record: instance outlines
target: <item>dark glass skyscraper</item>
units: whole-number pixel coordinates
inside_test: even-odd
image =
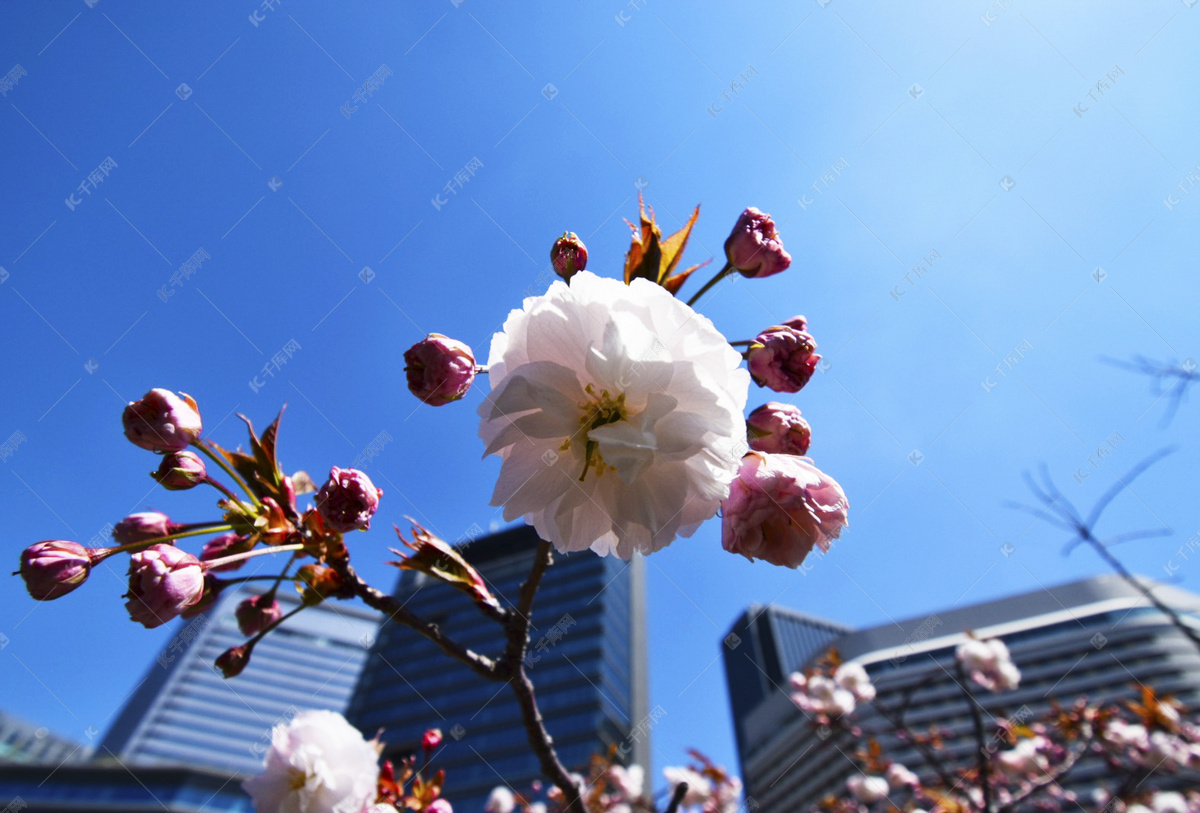
[[[616,746],[624,761],[648,766],[649,742],[645,658],[642,562],[584,553],[558,555],[542,580],[533,610],[528,669],[548,729],[565,766],[585,771],[590,757]],[[369,655],[346,716],[369,736],[382,727],[388,748],[384,757],[395,759],[417,751],[424,730],[438,726],[446,736],[432,763],[447,772],[446,795],[461,812],[481,811],[491,788],[501,784],[526,793],[541,771],[529,746],[518,706],[508,685],[485,680],[414,632],[398,624],[385,624]],[[498,656],[504,643],[498,625],[478,612],[466,595],[417,573],[403,571],[395,595],[417,614],[438,624],[449,637],[484,654]],[[538,539],[533,529],[522,525],[459,546],[501,600],[514,604],[520,587],[530,570]]]

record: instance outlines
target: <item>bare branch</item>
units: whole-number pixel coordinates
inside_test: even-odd
[[[502,680],[501,674],[496,662],[484,655],[477,653],[446,637],[437,624],[425,621],[409,610],[393,597],[382,592],[366,583],[354,570],[348,560],[331,560],[330,564],[341,577],[348,596],[356,596],[369,606],[385,614],[385,620],[405,625],[430,640],[450,656],[472,668],[475,672],[490,680]]]
[[[990,771],[990,754],[987,749],[980,706],[969,686],[969,681],[961,661],[955,658],[955,666],[959,684],[968,702],[971,713],[974,737],[976,741],[977,755],[977,767],[982,795],[982,803],[983,813],[992,813],[992,793]]]
[[[1064,546],[1064,555],[1070,553],[1075,547],[1085,543],[1092,547],[1109,566],[1158,610],[1200,651],[1200,634],[1174,609],[1159,599],[1150,587],[1133,575],[1115,556],[1109,549],[1110,545],[1151,537],[1169,535],[1170,529],[1154,529],[1125,532],[1106,541],[1096,537],[1094,527],[1101,517],[1103,512],[1130,483],[1156,463],[1176,450],[1172,445],[1159,450],[1140,461],[1101,496],[1090,512],[1086,522],[1078,519],[1073,505],[1057,490],[1044,464],[1041,468],[1044,484],[1040,486],[1026,474],[1025,479],[1033,492],[1050,510],[1053,506],[1060,517],[1075,517],[1074,537]],[[1013,507],[1027,512],[1030,508],[1016,503]]]
[[[1125,478],[1121,478],[1102,495],[1093,508],[1085,524],[1090,528],[1094,527],[1103,511],[1131,482],[1160,460],[1177,450],[1178,446],[1168,446],[1157,451],[1142,460],[1126,473]]]
[[[675,788],[664,813],[676,813],[682,802],[688,790],[688,784],[685,782],[680,782]]]
[[[1174,417],[1190,385],[1200,381],[1200,373],[1194,360],[1189,358],[1179,363],[1158,362],[1140,355],[1134,355],[1132,361],[1128,362],[1101,356],[1101,360],[1113,366],[1147,376],[1151,379],[1159,398],[1174,390],[1170,398],[1170,405],[1162,421],[1163,426],[1168,425]],[[1163,385],[1169,380],[1169,384]]]
[[[535,597],[543,575],[554,559],[551,543],[541,540],[529,576],[521,588],[516,610],[510,615],[506,624],[507,646],[500,670],[510,677],[513,690],[520,706],[528,740],[539,760],[542,772],[563,792],[567,810],[573,813],[584,813],[580,789],[558,757],[536,701],[533,684],[526,671],[525,656],[529,640],[530,617]]]

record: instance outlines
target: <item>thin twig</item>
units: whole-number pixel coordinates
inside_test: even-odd
[[[893,727],[897,733],[903,733],[907,735],[906,739],[915,747],[925,762],[938,776],[948,790],[953,788],[959,783],[946,769],[943,765],[944,759],[937,754],[929,745],[912,732],[908,730],[903,721],[903,714],[899,714],[883,704],[877,696],[872,705]]]
[[[1155,529],[1126,532],[1107,539],[1097,537],[1094,529],[1106,508],[1138,477],[1159,461],[1176,450],[1173,445],[1155,452],[1140,461],[1113,485],[1103,493],[1091,510],[1086,520],[1082,519],[1072,504],[1058,491],[1047,469],[1042,467],[1043,483],[1039,485],[1027,472],[1024,477],[1034,495],[1044,504],[1046,512],[1053,512],[1055,519],[1046,518],[1047,522],[1058,527],[1065,527],[1074,535],[1064,548],[1065,555],[1081,544],[1088,544],[1120,576],[1158,610],[1200,651],[1200,635],[1179,613],[1156,596],[1152,588],[1133,575],[1110,550],[1111,545],[1142,538],[1169,535],[1170,531],[1165,529]],[[1032,512],[1029,506],[1013,505],[1019,509]]]
[[[501,672],[495,661],[448,638],[437,624],[425,621],[409,610],[393,597],[382,592],[366,583],[346,560],[334,560],[329,563],[343,580],[343,588],[349,596],[356,596],[369,606],[385,614],[385,620],[401,624],[414,630],[441,648],[445,653],[470,667],[477,673],[490,680],[502,680]]]
[[[1114,366],[1148,376],[1154,384],[1159,398],[1174,390],[1170,398],[1169,406],[1161,422],[1162,426],[1168,425],[1173,419],[1190,385],[1200,382],[1200,373],[1193,359],[1186,359],[1181,363],[1158,362],[1141,355],[1135,355],[1131,362],[1101,356],[1101,360]],[[1163,385],[1170,379],[1170,384]]]
[[[1040,781],[1032,783],[1026,791],[1013,797],[1010,801],[999,809],[999,813],[1011,813],[1024,803],[1029,801],[1037,794],[1053,785],[1060,784],[1061,780],[1078,764],[1081,759],[1089,753],[1092,744],[1095,740],[1095,730],[1090,728],[1088,736],[1080,748],[1070,754],[1053,774],[1048,774],[1046,778]]]

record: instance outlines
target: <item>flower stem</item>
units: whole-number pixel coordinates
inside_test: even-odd
[[[278,586],[278,582],[284,579],[291,581],[297,581],[297,577],[290,577],[278,575],[258,575],[254,576],[239,577],[230,579],[220,579],[222,585],[229,585],[258,580],[271,580],[276,582],[276,587]]]
[[[194,535],[192,531],[201,532],[210,532],[215,529],[227,530],[231,528],[225,520],[208,521],[191,523],[185,523],[177,526],[178,532],[186,532],[190,535]]]
[[[257,496],[249,487],[246,483],[230,465],[223,455],[215,453],[206,442],[197,442],[192,444],[208,457],[226,472],[250,498],[255,507],[261,507],[261,504]]]
[[[301,603],[294,609],[284,614],[279,618],[266,626],[244,644],[242,645],[245,649],[245,657],[248,659],[252,653],[254,648],[260,640],[291,617],[308,608],[308,605]]]
[[[302,550],[304,547],[303,543],[284,546],[269,546],[250,551],[216,559],[208,560],[203,563],[207,569],[223,566],[258,556],[286,552]]]
[[[237,501],[236,495],[229,489],[225,485],[214,479],[206,476],[203,482],[213,487],[222,493],[230,500]]]
[[[685,303],[690,306],[694,305],[705,293],[735,270],[729,262],[694,295]]]
[[[110,548],[102,548],[92,549],[93,564],[120,552],[143,549],[149,546],[182,538],[204,535],[219,531],[227,531],[232,530],[232,526],[224,523],[218,524],[201,523],[183,527],[186,529],[176,533],[135,542]]]
[[[281,572],[275,578],[274,584],[269,589],[265,595],[270,596],[271,600],[274,600],[276,594],[280,584],[285,578],[289,578],[287,574],[291,567],[295,562],[297,558],[301,555],[300,551],[295,551]],[[296,578],[290,578],[291,581],[296,581]]]

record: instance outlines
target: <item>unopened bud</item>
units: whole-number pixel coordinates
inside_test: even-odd
[[[190,451],[180,451],[165,455],[157,471],[151,474],[164,488],[174,491],[186,490],[204,482],[207,476],[205,463],[199,456]]]
[[[227,650],[216,659],[214,664],[222,673],[225,679],[234,677],[240,674],[248,664],[250,659],[250,649],[245,646],[236,646]]]
[[[586,247],[574,232],[564,232],[563,236],[556,240],[550,253],[552,264],[557,274],[565,280],[569,281],[574,274],[586,269],[588,254]]]
[[[441,406],[460,399],[469,391],[475,375],[475,358],[469,346],[440,334],[432,333],[425,339],[412,346],[404,355],[407,380],[410,391],[424,402],[432,406]]]
[[[126,545],[167,536],[179,529],[165,514],[158,512],[139,512],[130,515],[123,519],[115,525],[112,531],[113,539],[120,545]]]
[[[164,452],[181,451],[200,438],[203,427],[196,403],[190,396],[182,393],[178,395],[167,390],[156,387],[137,401],[130,402],[124,411],[122,418],[126,437],[137,446],[153,451]]]
[[[273,594],[266,594],[244,599],[235,610],[238,626],[243,635],[250,636],[255,635],[276,622],[282,617],[282,609]]]
[[[32,598],[41,601],[53,600],[69,593],[85,581],[90,573],[91,559],[88,550],[76,542],[63,540],[49,540],[34,544],[23,551],[19,571]]]

